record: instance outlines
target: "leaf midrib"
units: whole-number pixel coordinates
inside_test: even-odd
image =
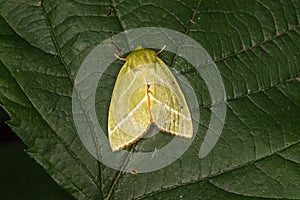
[[[66,148],[75,160],[76,158],[79,160],[77,160],[86,172],[88,176],[92,179],[94,183],[98,186],[97,182],[89,171],[81,161],[71,149],[70,150],[68,146],[63,140],[63,139],[58,136],[49,124],[43,117],[42,115],[35,106],[31,102],[29,97],[28,97],[23,89],[16,80],[15,80],[18,85],[26,96],[34,108],[49,127],[56,137],[60,138],[59,140]],[[219,62],[231,57],[236,56],[239,54],[258,47],[281,36],[286,34],[291,31],[293,31],[300,27],[300,25],[296,25],[293,29],[289,29],[286,31],[274,37],[264,41],[260,43],[258,43],[245,49],[240,50],[235,52],[231,54],[214,60],[215,62]],[[73,86],[73,80],[67,69],[67,65],[62,57],[61,53],[56,43],[55,37],[52,29],[46,17],[46,13],[43,7],[43,3],[42,1],[41,6],[46,20],[47,20],[47,24],[51,33],[51,35],[52,39],[61,61],[65,68],[67,74]],[[234,100],[264,91],[260,89],[261,90],[255,91],[245,96],[236,96],[229,99],[227,100]],[[123,29],[120,17],[117,15],[117,17]],[[284,82],[279,82],[279,83],[275,85],[276,86],[281,84],[287,81],[287,80],[282,81]],[[187,26],[187,30],[189,25],[190,26],[194,25],[190,23]],[[246,164],[239,166],[239,168],[244,166]],[[115,6],[115,3],[111,0],[111,1]],[[266,88],[269,89],[274,86],[273,86]],[[101,174],[101,170],[99,170],[100,175]],[[294,78],[300,78],[298,76]],[[259,160],[257,160],[252,161],[255,162]],[[275,152],[274,154],[278,153],[279,152]],[[230,171],[235,170],[234,168]],[[176,186],[179,187],[184,185],[179,185],[181,186]],[[280,151],[282,151],[286,149],[286,148],[282,150]],[[269,156],[273,155],[272,153],[271,155],[267,155]],[[226,173],[230,172],[229,170],[228,172],[224,172]],[[199,1],[198,3],[202,1],[200,0]],[[194,183],[190,183],[188,184],[192,184]],[[299,142],[295,143],[298,144]],[[117,12],[116,9],[115,12]],[[288,148],[291,146],[287,147]],[[172,189],[171,187],[170,190]]]
[[[104,198],[107,200],[110,199],[111,196],[113,192],[113,190],[116,185],[118,181],[121,177],[123,173],[122,171],[120,170],[118,174],[116,175],[115,179],[114,179],[112,184],[108,191],[108,195]],[[200,7],[201,0],[198,0],[197,6],[193,13],[193,14],[187,25],[186,30],[186,34],[188,33],[190,28],[192,24],[191,22],[192,22],[198,12],[198,11]],[[122,29],[122,31],[125,31],[125,27],[124,27],[120,17],[116,8],[116,4],[115,4],[114,0],[109,0],[112,2],[117,18]],[[122,165],[121,169],[126,165],[126,162],[130,155],[129,153],[128,155],[125,159]],[[177,54],[173,57],[172,63],[174,63],[176,58]],[[128,45],[128,40],[126,36],[126,41]],[[132,151],[135,149],[133,148],[130,150]],[[184,39],[183,37],[182,39]]]
[[[265,40],[261,42],[244,49],[235,52],[226,56],[213,60],[213,62],[220,62],[232,57],[236,56],[242,53],[261,46],[282,36],[288,33],[289,32],[293,31],[300,27],[300,23],[298,25],[293,28],[295,29],[288,29],[285,31],[271,38]],[[253,91],[253,92],[246,95],[233,96],[232,98],[227,99],[227,101],[231,101],[242,98],[248,97],[255,94],[266,91],[267,90],[280,85],[290,80],[298,78],[299,74],[297,74],[296,77],[290,78],[286,80],[282,80],[282,81],[270,86],[267,88],[261,88],[257,91]],[[220,175],[231,172],[232,171],[243,167],[248,165],[252,163],[273,155],[280,152],[285,150],[291,146],[295,145],[299,143],[299,141],[297,141],[297,142],[279,151],[264,157],[244,163],[243,164],[236,167],[223,172],[224,173],[216,174],[214,175],[206,178],[207,180]],[[195,17],[199,11],[201,2],[201,0],[198,0],[198,2],[195,10],[194,11],[192,16],[188,23],[186,29],[185,34],[186,36],[189,32],[193,24],[193,21]],[[192,184],[205,180],[206,179],[200,179],[193,182],[188,182],[187,184],[183,184],[178,186],[168,188],[157,192],[151,193],[150,197],[151,196],[163,191],[165,191]],[[119,172],[113,182],[114,182],[109,190],[109,193],[106,199],[109,199],[116,184],[120,178],[123,172]],[[116,8],[114,0],[111,0],[112,4],[113,3],[117,18],[122,28],[122,31],[124,31],[124,28],[119,15],[117,14],[118,12]],[[172,60],[171,65],[172,67],[175,63],[175,61],[177,57],[177,55],[175,55]],[[134,197],[137,198],[142,198],[145,196],[141,196],[139,197]],[[203,66],[208,65],[212,63],[207,63]],[[210,107],[214,105],[209,105],[209,108]],[[203,107],[208,107],[208,105],[206,106]],[[189,72],[188,70],[187,73]]]

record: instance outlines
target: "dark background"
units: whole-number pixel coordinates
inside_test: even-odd
[[[27,155],[25,151],[26,147],[18,137],[15,133],[13,133],[9,127],[5,122],[9,120],[9,117],[0,106],[0,199],[3,200],[24,200],[28,199],[32,200],[49,199],[53,200],[58,199],[62,200],[67,199],[72,199],[72,197],[70,196],[55,183],[45,171],[42,167],[37,164],[34,160]]]

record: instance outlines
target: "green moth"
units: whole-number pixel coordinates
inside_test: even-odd
[[[113,151],[118,151],[134,143],[146,134],[151,124],[155,125],[162,131],[177,136],[188,138],[192,138],[193,134],[193,126],[190,112],[183,93],[174,76],[168,67],[158,56],[159,52],[157,53],[151,50],[143,48],[139,46],[126,57],[126,58],[119,58],[126,61],[119,73],[116,80],[109,109],[108,126],[109,142]]]

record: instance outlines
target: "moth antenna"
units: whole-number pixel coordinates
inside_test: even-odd
[[[114,32],[112,32],[109,37],[110,37],[111,43],[116,49],[118,53],[122,51],[122,47],[121,49],[116,42],[115,43],[113,36],[114,38]],[[113,8],[112,9],[113,11]]]
[[[156,55],[159,55],[166,47],[166,45],[164,45],[157,53],[156,51]]]
[[[118,59],[124,61],[126,61],[126,58],[119,57],[118,55],[114,53],[114,56]]]

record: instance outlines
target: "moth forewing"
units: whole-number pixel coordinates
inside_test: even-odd
[[[117,78],[113,92],[109,110],[108,127],[109,139],[110,145],[113,151],[119,150],[124,148],[130,145],[135,142],[146,133],[150,125],[150,113],[148,104],[147,89],[144,83],[144,79],[142,75],[138,74],[131,69],[130,68],[130,63],[126,62],[122,68]]]
[[[165,63],[158,57],[156,58],[157,62],[154,72],[160,76],[151,76],[155,78],[154,79],[152,87],[150,86],[152,92],[149,93],[150,99],[150,111],[152,116],[153,122],[157,125],[159,129],[165,132],[178,136],[186,137],[187,138],[191,138],[193,134],[193,128],[191,116],[190,112],[183,93],[176,79],[173,74]]]

